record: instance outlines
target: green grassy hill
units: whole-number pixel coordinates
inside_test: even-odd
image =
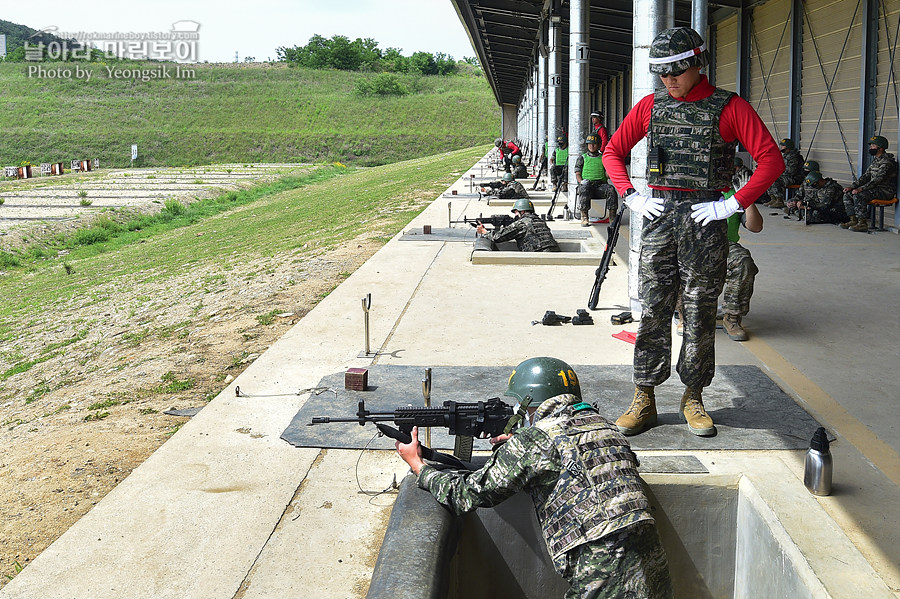
[[[135,166],[178,166],[234,162],[342,162],[373,166],[491,142],[500,126],[499,110],[484,78],[460,76],[438,77],[400,76],[404,86],[414,92],[400,97],[363,97],[354,93],[357,81],[372,74],[290,68],[283,64],[180,65],[180,70],[193,69],[193,76],[181,79],[172,63],[93,62],[73,63],[19,63],[0,63],[0,166],[99,158],[103,167],[130,165],[131,144],[138,144],[139,158]],[[133,72],[110,77],[109,68],[124,70],[146,69],[151,80],[143,81]]]

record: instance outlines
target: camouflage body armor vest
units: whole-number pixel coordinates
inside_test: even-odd
[[[587,153],[583,153],[583,166],[581,175],[584,180],[606,182],[607,178],[605,169],[602,163],[602,155],[592,156]]]
[[[525,214],[520,217],[523,220],[527,220],[526,229],[530,232],[516,242],[521,252],[532,252],[543,251],[551,248],[558,247],[547,224],[537,214]]]
[[[570,404],[554,415],[536,422],[535,426],[545,431],[551,438],[562,459],[562,469],[557,483],[546,498],[534,497],[538,517],[549,552],[557,568],[565,565],[565,553],[575,547],[596,540],[641,520],[650,520],[649,506],[637,468],[638,460],[625,439],[613,424],[592,410],[582,410],[576,414]]]
[[[717,89],[707,98],[694,102],[681,101],[671,97],[666,90],[659,90],[655,93],[649,129],[649,149],[660,148],[661,172],[654,172],[648,163],[647,177],[649,186],[697,190],[719,190],[731,187],[734,170],[733,160],[737,142],[725,143],[719,132],[719,120],[723,109],[734,94],[728,91]]]

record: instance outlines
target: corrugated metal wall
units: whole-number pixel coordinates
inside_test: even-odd
[[[788,135],[790,47],[790,21],[791,3],[787,0],[773,0],[753,9],[751,28],[750,73],[750,88],[748,100],[767,125],[774,138],[778,140]]]
[[[900,95],[900,52],[897,52],[897,40],[900,33],[900,0],[880,0],[879,5],[880,10],[879,27],[879,43],[877,63],[877,78],[878,82],[876,99],[875,132],[887,138],[890,143],[889,151],[898,155],[898,95]]]
[[[862,21],[862,8],[859,3],[842,0],[805,0],[801,82],[802,88],[802,101],[800,125],[800,150],[807,158],[817,160],[824,175],[847,185],[852,181],[858,164],[857,147],[859,128]],[[829,84],[831,88],[830,97],[827,91]]]
[[[715,69],[715,86],[735,92],[737,85],[737,47],[738,19],[736,15],[722,21],[716,26]]]

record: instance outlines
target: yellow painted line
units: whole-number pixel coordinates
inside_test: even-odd
[[[755,336],[742,343],[743,347],[747,349],[790,386],[815,413],[822,420],[854,446],[887,477],[900,487],[900,455],[842,406],[831,396],[807,377],[764,341]]]

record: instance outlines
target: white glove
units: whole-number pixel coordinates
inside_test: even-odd
[[[625,197],[624,202],[631,210],[652,221],[654,218],[662,213],[664,206],[663,200],[660,198],[646,197],[637,192]]]
[[[726,199],[723,197],[716,201],[696,204],[692,207],[692,215],[693,220],[700,223],[704,226],[715,220],[721,220],[725,219],[739,211],[743,211],[738,201],[733,197]]]

